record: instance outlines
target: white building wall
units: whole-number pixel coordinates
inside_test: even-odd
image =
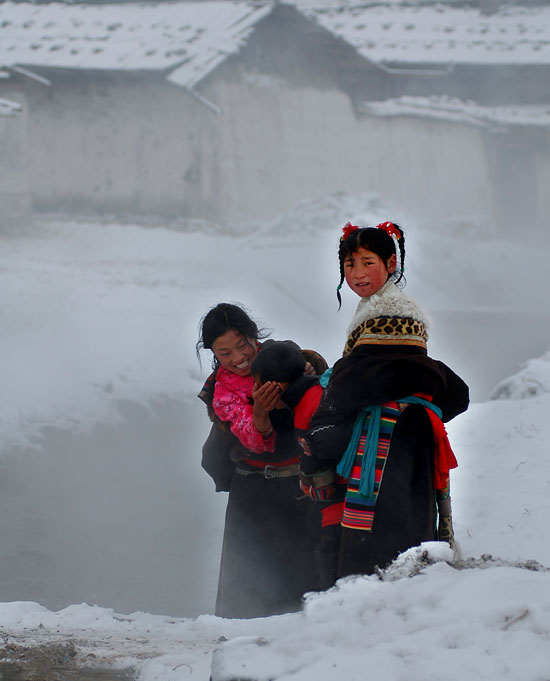
[[[538,222],[538,232],[547,238],[550,231],[550,146],[550,127],[541,133],[542,143],[534,155],[536,186],[536,208],[534,217]]]
[[[194,114],[203,110],[190,96],[177,87],[121,81],[102,87],[59,86],[52,78],[52,87],[33,98],[29,134],[29,143],[33,161],[31,169],[31,190],[35,209],[66,212],[93,211],[112,213],[176,215],[189,209],[188,202],[192,196],[186,185],[191,184],[186,178],[192,164],[194,136],[192,129]]]
[[[0,229],[11,228],[27,221],[30,216],[30,199],[28,177],[28,165],[26,131],[27,109],[25,99],[22,93],[16,91],[2,90],[2,98],[15,102],[22,105],[22,111],[14,116],[0,115]]]
[[[207,94],[224,110],[216,127],[220,184],[217,192],[227,217],[272,217],[297,201],[316,198],[335,191],[356,192],[372,191],[414,213],[435,217],[489,215],[493,212],[493,195],[486,137],[480,127],[413,118],[384,118],[355,115],[349,98],[342,92],[282,88],[273,83],[270,87],[216,83]]]
[[[219,114],[176,86],[120,78],[119,82],[99,87],[54,84],[31,100],[29,118],[30,187],[34,206],[39,210],[70,212],[88,211],[169,217],[199,217],[226,222],[273,218],[298,201],[316,199],[333,192],[373,192],[408,212],[433,219],[456,217],[466,219],[474,216],[501,223],[508,213],[500,191],[520,209],[522,200],[548,216],[549,139],[542,134],[543,144],[531,146],[520,162],[527,164],[537,201],[520,193],[513,197],[514,180],[501,172],[502,134],[494,135],[475,125],[402,117],[383,118],[355,114],[349,96],[337,90],[292,87],[271,77],[255,76],[235,70],[213,78],[200,92],[222,110]],[[511,165],[508,150],[505,164]]]

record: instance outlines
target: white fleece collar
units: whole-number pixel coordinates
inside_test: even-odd
[[[348,336],[358,326],[365,321],[380,317],[401,317],[410,318],[422,322],[427,331],[430,322],[430,318],[424,310],[412,299],[402,292],[395,284],[391,278],[380,290],[368,297],[361,298],[358,304],[356,312],[348,329]]]

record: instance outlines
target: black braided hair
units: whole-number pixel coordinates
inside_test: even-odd
[[[378,227],[366,227],[351,231],[347,237],[340,240],[338,254],[339,260],[340,280],[337,290],[337,297],[340,310],[341,306],[341,297],[340,290],[345,279],[344,263],[347,256],[362,247],[376,254],[386,263],[392,255],[396,255],[395,241],[385,230]],[[391,276],[395,279],[393,283],[405,285],[404,271],[405,249],[405,240],[402,228],[397,223],[390,223],[398,232],[399,258],[400,264]]]
[[[212,346],[216,339],[231,330],[241,334],[247,338],[251,338],[255,340],[266,337],[269,334],[264,329],[259,329],[257,325],[243,308],[237,305],[229,303],[219,303],[205,314],[201,320],[199,326],[199,338],[196,344],[196,352],[200,361],[200,349],[212,349]],[[213,358],[213,368],[217,367],[219,363],[215,356]]]

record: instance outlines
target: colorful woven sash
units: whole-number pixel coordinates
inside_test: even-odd
[[[394,427],[402,410],[401,404],[419,404],[426,408],[434,432],[435,448],[434,487],[441,490],[448,482],[448,472],[458,464],[450,447],[445,429],[441,420],[442,412],[438,407],[422,397],[415,395],[381,405],[371,405],[361,410],[355,421],[350,441],[336,469],[339,474],[348,480],[348,484],[342,520],[342,525],[349,528],[372,531],[376,501],[379,492]]]
[[[374,519],[375,504],[381,484],[394,426],[401,412],[398,402],[392,402],[381,405],[373,405],[362,409],[355,422],[351,438],[347,448],[336,469],[348,482],[342,519],[342,526],[371,532]]]

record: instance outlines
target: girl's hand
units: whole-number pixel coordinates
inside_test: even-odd
[[[277,405],[282,391],[277,382],[273,381],[269,381],[260,386],[255,383],[252,391],[253,403],[254,401],[253,407],[255,412],[267,414]]]
[[[265,383],[261,386],[255,383],[252,391],[253,405],[253,417],[254,425],[260,432],[269,434],[272,428],[269,417],[269,413],[277,404],[280,398],[281,392],[281,387],[275,382],[271,381]]]
[[[311,452],[309,444],[306,439],[301,437],[302,438],[298,438],[298,442],[300,446],[301,446],[303,450],[305,455],[310,456],[311,456]]]

